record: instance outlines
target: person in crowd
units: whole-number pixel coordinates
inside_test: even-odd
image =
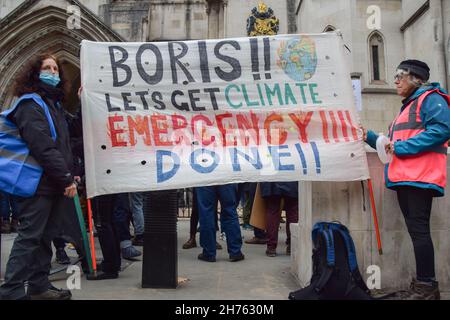
[[[243,187],[244,199],[245,199],[243,211],[244,221],[243,229],[253,229],[253,233],[254,235],[251,239],[245,240],[245,244],[267,244],[267,236],[266,231],[256,227],[246,228],[246,224],[251,225],[249,224],[257,187],[257,183],[245,183]]]
[[[63,238],[58,236],[59,237],[57,237],[53,239],[53,244],[56,250],[55,254],[56,258],[56,262],[60,264],[69,264],[72,262],[65,251],[66,242]]]
[[[21,97],[13,108],[9,110],[6,117],[17,126],[21,138],[27,145],[35,161],[43,168],[43,172],[39,179],[36,191],[31,197],[15,197],[19,221],[18,234],[13,245],[6,268],[4,284],[0,287],[0,295],[2,299],[43,299],[66,300],[71,298],[71,291],[58,289],[51,284],[48,277],[51,265],[52,252],[51,241],[58,234],[63,215],[67,213],[67,207],[74,205],[72,198],[77,194],[77,185],[72,171],[73,161],[69,134],[62,106],[65,94],[65,80],[61,65],[56,57],[50,54],[43,54],[35,57],[22,69],[15,82],[14,93],[16,97]],[[53,126],[46,115],[45,106],[47,107]],[[28,285],[25,292],[25,281]]]
[[[121,267],[121,250],[119,237],[113,221],[114,209],[116,205],[117,198],[117,194],[109,194],[95,197],[91,199],[93,217],[103,258],[102,262],[97,265],[97,272],[92,274],[87,274],[86,279],[91,281],[99,280],[114,279],[118,278]]]
[[[198,259],[203,261],[212,262],[216,262],[216,230],[214,220],[217,213],[217,201],[219,201],[221,208],[220,215],[221,229],[226,235],[227,248],[230,262],[236,262],[244,259],[245,257],[241,250],[242,244],[242,238],[237,211],[238,201],[238,192],[236,183],[225,185],[201,187],[196,188],[200,227],[200,244],[203,248],[203,252],[199,254]]]
[[[261,195],[264,199],[266,207],[266,222],[267,244],[266,255],[270,257],[274,257],[277,255],[276,250],[278,242],[278,232],[280,223],[282,208],[282,200],[284,200],[284,209],[286,212],[286,217],[287,221],[286,226],[286,232],[287,236],[286,243],[286,254],[290,256],[290,242],[291,238],[290,227],[290,223],[298,223],[298,182],[268,182],[260,184],[261,190]]]
[[[145,192],[134,192],[129,194],[130,199],[129,199],[132,215],[134,230],[134,237],[132,240],[132,245],[137,246],[143,246],[144,241],[144,200]]]
[[[196,247],[197,247],[196,239],[196,235],[198,227],[199,220],[198,205],[196,192],[196,188],[193,188],[193,192],[192,209],[190,220],[190,237],[187,241],[187,242],[183,244],[182,248],[185,249],[190,249]],[[215,219],[215,227],[216,231],[219,231],[218,220],[217,209],[217,205],[218,203],[216,201],[216,213],[214,217]],[[222,247],[222,246],[216,241],[216,249],[221,251]]]
[[[434,249],[430,231],[430,220],[433,197],[443,197],[446,181],[448,140],[450,139],[450,96],[442,89],[438,83],[428,83],[430,75],[430,69],[426,63],[418,60],[405,60],[398,65],[395,81],[397,94],[403,98],[399,114],[389,126],[389,142],[385,147],[387,153],[392,155],[392,159],[385,167],[385,181],[386,187],[396,191],[399,205],[405,220],[408,231],[413,243],[416,266],[416,277],[412,281],[409,290],[404,291],[401,297],[405,299],[440,299],[439,285],[436,279]],[[375,148],[378,135],[371,131],[366,131],[363,127],[364,139],[371,147]]]
[[[129,193],[121,193],[116,195],[114,208],[113,209],[113,224],[119,239],[120,243],[121,253],[123,258],[129,260],[133,260],[137,257],[141,255],[141,252],[135,248],[132,244],[130,229],[131,213],[129,197]]]
[[[1,233],[8,234],[12,232],[16,234],[18,227],[17,211],[16,207],[15,202],[12,196],[4,192],[0,192],[0,217]]]

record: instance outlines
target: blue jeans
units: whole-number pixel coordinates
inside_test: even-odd
[[[216,233],[215,220],[217,199],[220,201],[221,207],[220,221],[221,225],[221,230],[226,234],[227,248],[230,256],[236,256],[241,254],[242,239],[238,216],[236,209],[239,201],[237,191],[237,185],[231,184],[227,185],[202,187],[196,188],[200,227],[200,244],[203,249],[203,254],[208,257],[216,257]]]
[[[132,212],[132,216],[134,224],[135,235],[143,235],[144,233],[144,216],[143,212],[144,198],[144,194],[146,193],[140,192],[136,192],[134,193],[130,193],[130,207]]]

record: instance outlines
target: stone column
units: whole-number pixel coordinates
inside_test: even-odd
[[[396,198],[396,192],[388,189],[384,185],[383,173],[384,167],[379,160],[375,152],[368,152],[368,159],[370,174],[372,181],[384,255],[379,256],[368,190],[366,181],[364,184],[364,192],[360,182],[299,182],[299,223],[291,225],[292,242],[291,271],[297,278],[301,286],[305,286],[310,281],[312,269],[312,248],[311,231],[314,224],[319,221],[339,221],[348,227],[355,243],[360,272],[365,280],[369,276],[366,272],[368,266],[373,265],[379,266],[381,270],[381,288],[406,288],[415,274],[415,263],[412,243]],[[450,291],[450,197],[447,193],[446,197],[434,198],[431,216],[431,231],[434,244],[436,272],[441,291]],[[447,172],[450,172],[450,157],[447,161]],[[447,175],[447,185],[450,185],[450,177]]]

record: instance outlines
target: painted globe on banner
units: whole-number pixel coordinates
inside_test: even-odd
[[[278,56],[277,65],[292,79],[296,81],[305,81],[311,79],[316,71],[317,63],[317,55],[314,40],[306,36],[300,36],[300,37],[288,40],[289,41],[281,41],[280,45],[277,51]]]

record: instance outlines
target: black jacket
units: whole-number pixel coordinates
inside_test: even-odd
[[[52,138],[49,125],[43,109],[32,100],[25,100],[20,103],[15,110],[9,117],[18,127],[22,138],[27,144],[34,159],[40,164],[44,171],[37,189],[36,195],[51,195],[64,193],[65,188],[71,185],[73,181],[73,158],[70,143],[70,137],[63,109],[59,107],[50,99],[43,97],[49,109],[56,131],[57,138],[54,142]]]

